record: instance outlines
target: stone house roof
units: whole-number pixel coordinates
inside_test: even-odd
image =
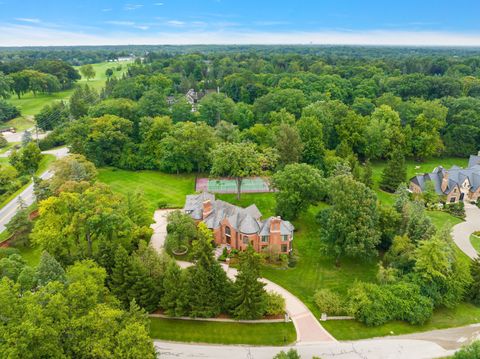
[[[261,213],[254,203],[246,208],[239,207],[221,200],[216,200],[213,194],[207,192],[203,192],[199,194],[187,195],[184,210],[186,213],[190,214],[193,219],[197,220],[201,220],[211,229],[220,228],[222,220],[227,219],[231,226],[237,231],[244,234],[249,234],[268,235],[270,232],[270,222],[274,217],[270,217],[263,221],[261,219]],[[280,229],[281,235],[292,235],[295,227],[288,221],[280,220]],[[210,202],[211,206],[211,210],[203,219],[204,211],[204,203]]]

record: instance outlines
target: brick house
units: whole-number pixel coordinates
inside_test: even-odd
[[[410,181],[410,190],[414,193],[421,193],[425,190],[426,184],[429,180],[433,182],[436,193],[441,196],[446,196],[446,203],[454,203],[465,200],[473,201],[477,201],[480,195],[480,155],[471,155],[469,159],[468,167],[465,169],[454,165],[449,171],[440,166],[435,168],[432,173],[427,173],[413,177]]]
[[[292,249],[294,227],[289,221],[285,221],[278,217],[270,217],[263,221],[261,219],[261,213],[254,204],[246,208],[239,207],[220,200],[216,200],[213,194],[206,192],[201,192],[203,193],[186,196],[186,202],[183,210],[193,218],[197,223],[203,221],[213,232],[216,245],[227,245],[234,249],[245,250],[250,243],[257,252],[272,250],[284,253],[290,253]]]

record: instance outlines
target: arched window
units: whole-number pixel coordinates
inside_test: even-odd
[[[225,234],[229,236],[231,235],[231,232],[230,227],[226,226],[225,229]]]

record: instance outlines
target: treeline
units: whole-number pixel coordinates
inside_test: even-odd
[[[72,88],[75,82],[81,78],[80,74],[69,64],[60,60],[47,60],[31,61],[23,59],[2,63],[0,63],[0,96],[6,98],[10,97],[10,93],[15,93],[19,99],[24,94],[28,92],[39,93],[50,93]]]
[[[143,64],[138,62],[129,68],[123,79],[110,79],[100,95],[89,89],[78,89],[71,100],[68,117],[60,107],[55,114],[49,109],[38,117],[40,127],[54,128],[44,118],[84,120],[72,122],[66,140],[74,145],[74,151],[84,154],[98,165],[111,165],[132,169],[159,169],[171,172],[188,172],[209,169],[208,151],[220,142],[252,142],[262,148],[271,148],[279,153],[280,163],[307,162],[329,173],[337,161],[348,158],[351,168],[358,166],[359,161],[412,157],[419,160],[444,154],[466,156],[477,151],[480,141],[480,119],[476,109],[480,101],[479,61],[474,57],[417,57],[370,59],[332,59],[325,56],[275,53],[267,55],[246,53],[224,54],[193,54],[174,56],[161,53],[150,53]],[[83,141],[82,136],[89,137],[91,133],[103,133],[105,126],[122,134],[108,143],[96,135],[94,141]],[[184,96],[190,88],[196,89],[200,100],[192,106]],[[98,121],[103,115],[115,115],[129,122],[108,117]],[[111,153],[102,156],[101,147],[110,149]]]

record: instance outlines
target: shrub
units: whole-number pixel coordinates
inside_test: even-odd
[[[356,283],[348,292],[349,299],[348,306],[348,312],[358,320],[369,326],[375,326],[380,325],[392,320],[403,320],[413,324],[421,324],[430,318],[433,312],[433,304],[430,299],[420,294],[420,288],[416,285],[404,282],[391,285],[380,285],[369,283]]]
[[[47,136],[40,140],[38,144],[39,148],[43,151],[51,149],[57,147],[62,146],[66,144],[65,136],[62,130],[56,129],[51,132],[47,134]]]
[[[447,204],[443,207],[445,212],[446,212],[454,216],[461,218],[465,218],[465,214],[464,203],[462,202],[456,202],[458,203],[448,204]]]
[[[0,133],[0,148],[4,148],[4,147],[8,146],[8,142],[2,133]]]
[[[276,355],[275,355],[273,359],[300,359],[301,357],[296,350],[292,348],[288,352],[282,351]]]
[[[456,359],[475,359],[480,358],[480,341],[477,340],[469,345],[466,346],[459,351],[455,353],[455,355],[451,358]]]
[[[342,301],[339,295],[335,293],[328,289],[321,289],[316,291],[313,298],[316,304],[322,313],[325,313],[329,315],[336,315],[343,314],[344,310]]]
[[[279,294],[272,292],[267,292],[266,297],[266,315],[274,316],[277,315],[281,315],[285,313],[286,304],[285,303],[285,299]]]
[[[16,107],[10,104],[6,101],[2,99],[0,99],[0,121],[5,122],[12,119],[17,117],[21,114],[19,109]]]
[[[165,199],[164,201],[163,199],[161,200],[159,200],[157,204],[158,209],[164,209],[168,207],[168,204]]]

